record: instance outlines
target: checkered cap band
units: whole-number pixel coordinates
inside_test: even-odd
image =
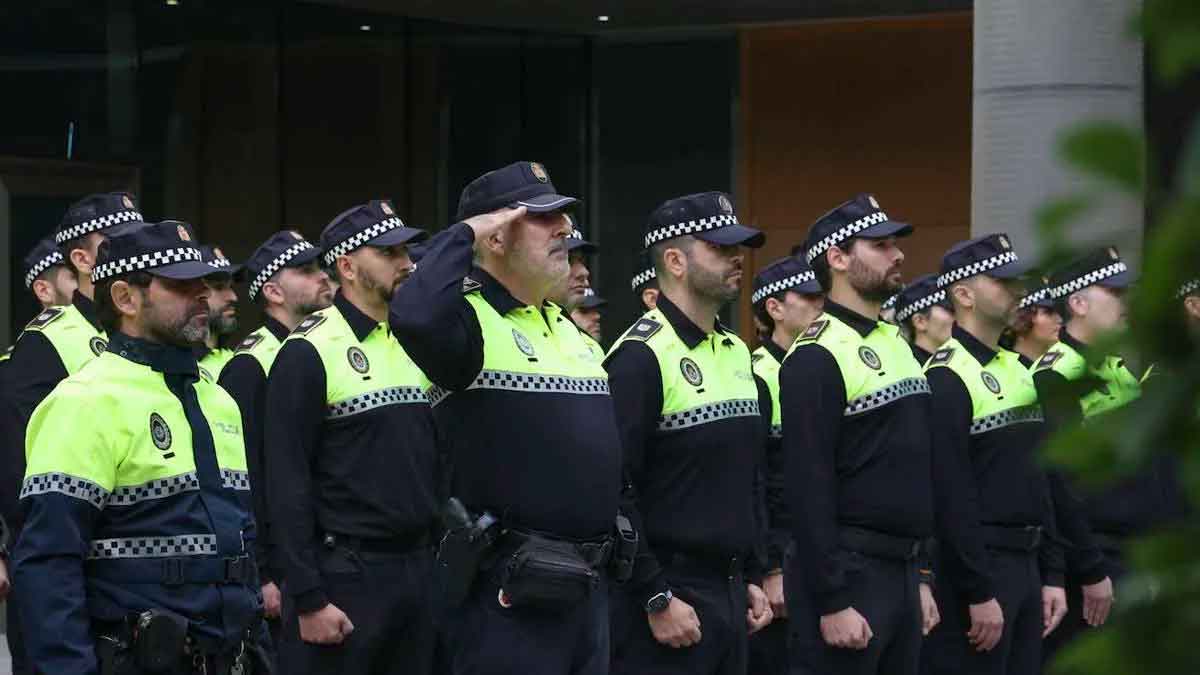
[[[347,254],[359,248],[372,239],[388,231],[405,226],[399,217],[391,217],[372,225],[330,248],[324,255],[325,266],[332,266],[337,257]]]
[[[722,214],[659,227],[647,233],[644,238],[644,244],[647,249],[656,243],[680,236],[688,235],[728,226],[740,224],[734,214]]]
[[[656,270],[652,267],[635,275],[632,279],[631,286],[634,291],[640,286],[656,279]]]
[[[1184,283],[1177,292],[1177,296],[1180,300],[1190,294],[1200,291],[1200,278],[1196,278]]]
[[[806,253],[806,260],[809,264],[832,247],[840,244],[869,227],[887,221],[888,217],[884,211],[878,211],[861,218],[838,229],[815,243]]]
[[[660,417],[657,427],[659,431],[675,431],[722,420],[740,417],[758,417],[760,413],[757,399],[734,399],[707,404],[691,409],[673,413]]]
[[[145,270],[188,261],[200,262],[202,258],[200,250],[193,247],[181,247],[157,251],[104,263],[93,269],[91,276],[93,283],[115,276],[141,270]]]
[[[157,558],[164,557],[214,555],[218,553],[217,536],[209,534],[188,534],[175,536],[117,538],[92,540],[87,559]]]
[[[945,289],[940,289],[929,295],[919,298],[913,302],[898,308],[895,315],[895,321],[901,322],[920,312],[946,300],[947,297]]]
[[[303,251],[315,248],[308,240],[301,240],[290,246],[261,270],[250,283],[248,289],[248,294],[250,301],[254,299],[261,288],[273,275],[283,268],[294,258]]]
[[[894,294],[882,303],[881,309],[886,310],[892,309],[896,306],[899,299],[899,294]]]
[[[752,295],[752,304],[755,304],[764,299],[770,296],[790,289],[815,280],[815,274],[811,271],[806,271],[771,283],[761,288],[754,291]]]
[[[1109,278],[1128,271],[1127,265],[1122,261],[1117,261],[1101,268],[1093,270],[1059,285],[1050,288],[1049,291],[1052,298],[1058,300],[1068,296],[1087,287]]]
[[[27,288],[31,287],[33,282],[38,276],[49,268],[57,264],[62,264],[64,259],[60,251],[53,251],[35,264],[25,276],[25,284]]]
[[[210,266],[218,270],[228,268],[232,266],[231,260],[221,257],[217,257],[206,263]]]
[[[938,276],[937,281],[938,287],[942,289],[954,283],[986,272],[1004,265],[1016,262],[1018,258],[1015,252],[1009,251],[986,259],[953,269]]]
[[[140,212],[132,210],[124,210],[89,220],[70,227],[56,233],[55,238],[56,244],[61,245],[66,242],[79,238],[93,232],[102,230],[118,224],[129,222],[142,222],[143,218]]]
[[[1049,288],[1041,288],[1028,294],[1021,299],[1018,305],[1018,309],[1022,310],[1027,309],[1044,300],[1049,296],[1050,290]]]

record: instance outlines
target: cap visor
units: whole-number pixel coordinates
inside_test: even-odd
[[[428,237],[427,233],[423,230],[404,226],[395,228],[384,232],[377,236],[367,241],[364,245],[377,247],[386,246],[392,246],[418,242],[423,240]]]
[[[185,261],[157,267],[149,268],[144,271],[156,276],[179,280],[187,280],[203,278],[210,276],[217,272],[224,272],[224,270],[217,271],[208,264],[197,261]]]
[[[759,230],[739,224],[733,224],[693,234],[697,238],[718,245],[739,245],[751,248],[760,248],[765,242],[765,235]]]
[[[598,296],[589,296],[582,301],[578,306],[578,307],[586,309],[594,309],[602,307],[608,304],[606,300]]]
[[[562,210],[570,208],[579,203],[578,199],[551,193],[532,196],[529,198],[517,201],[512,204],[513,208],[520,207],[525,207],[528,212],[537,213],[543,213]]]
[[[1024,260],[1018,259],[1017,261],[1000,266],[987,271],[985,274],[994,278],[1006,280],[1024,277],[1029,275],[1033,268],[1033,264]]]
[[[911,224],[890,220],[870,226],[854,235],[856,237],[868,239],[880,239],[893,236],[900,237],[907,237],[913,233],[914,228]]]
[[[592,254],[599,250],[597,246],[589,241],[577,239],[568,239],[567,248],[568,252],[580,251],[585,254]]]
[[[805,282],[792,289],[798,293],[812,295],[825,293],[824,292],[819,283],[815,280]]]
[[[1097,284],[1108,288],[1120,289],[1124,289],[1129,287],[1136,283],[1137,279],[1136,274],[1131,271],[1125,271],[1097,282]]]
[[[291,258],[284,267],[300,267],[314,260],[319,260],[323,252],[316,246],[304,249]]]

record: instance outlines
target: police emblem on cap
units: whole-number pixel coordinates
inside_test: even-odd
[[[695,386],[700,386],[703,382],[703,376],[701,371],[697,364],[689,358],[685,357],[680,360],[680,370],[686,381]]]
[[[1117,249],[1114,247],[1109,247],[1107,250],[1108,254],[1112,260],[1119,260],[1119,255]]]
[[[999,241],[1002,247],[1007,250],[1011,249],[1011,245],[1008,239],[1005,235],[999,235]]]
[[[369,361],[364,352],[359,348],[355,346],[350,346],[346,353],[349,364],[356,372],[364,374],[369,370]]]
[[[89,341],[89,346],[92,352],[97,356],[101,355],[107,349],[107,342],[102,338],[98,336],[93,336]]]
[[[530,164],[531,172],[537,180],[543,183],[548,183],[549,179],[547,172],[540,163],[534,162]]]
[[[228,256],[225,256],[220,248],[214,246],[213,251],[215,256],[219,258],[225,258]]]
[[[183,241],[190,241],[190,236],[186,228],[181,224],[177,226],[177,231],[179,238]]]
[[[717,200],[720,211],[725,214],[733,214],[733,208],[728,198],[724,195],[719,195]]]
[[[162,451],[166,451],[170,448],[172,441],[172,435],[164,419],[156,412],[150,414],[150,427],[151,439],[155,446]],[[173,453],[167,453],[164,457],[169,458],[173,456]]]
[[[879,357],[871,348],[864,345],[858,349],[858,354],[861,360],[870,368],[874,370],[879,370],[881,367],[881,362]]]
[[[296,240],[303,240],[303,236],[299,233],[295,231],[288,231],[291,236]]]
[[[981,378],[985,386],[990,391],[994,394],[999,394],[1001,391],[1001,386],[997,378],[987,371],[983,371],[981,374]]]
[[[877,209],[881,208],[879,203],[873,195],[869,195],[868,200],[872,207]]]
[[[521,333],[514,328],[512,332],[515,343],[519,350],[528,357],[533,357],[535,353],[532,343]]]
[[[133,202],[128,195],[123,195],[121,199],[123,204],[125,208],[130,209],[134,209],[135,207]]]
[[[380,203],[380,208],[383,213],[390,216],[394,214],[393,210],[386,200]]]

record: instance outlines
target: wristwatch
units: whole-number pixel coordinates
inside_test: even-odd
[[[659,613],[667,609],[673,596],[671,591],[668,589],[663,592],[657,593],[648,600],[645,607],[647,613],[654,614]]]

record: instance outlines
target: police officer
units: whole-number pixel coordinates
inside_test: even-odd
[[[280,347],[267,382],[265,433],[269,508],[285,577],[284,624],[279,657],[282,670],[289,673],[426,673],[431,667],[433,637],[427,588],[431,565],[431,533],[437,517],[435,433],[426,391],[428,382],[391,333],[386,320],[389,299],[412,271],[405,245],[424,237],[424,232],[404,225],[388,201],[377,200],[344,211],[321,232],[322,257],[341,283],[332,305],[305,318]]]
[[[1043,416],[1031,374],[1018,355],[997,345],[1015,311],[1027,266],[1017,257],[1006,234],[993,234],[957,244],[944,255],[937,285],[953,302],[955,322],[950,339],[927,361],[926,375],[932,390],[932,426],[935,500],[941,571],[935,597],[944,621],[933,631],[922,654],[925,673],[1027,674],[1040,669],[1042,638],[1055,629],[1067,610],[1063,585],[1064,559],[1055,537],[1043,537],[1043,530],[1053,524],[1048,486],[1035,454],[1044,434]]]
[[[596,297],[590,285],[590,273],[586,259],[598,251],[598,247],[585,239],[582,233],[574,225],[568,214],[563,214],[572,226],[567,242],[569,272],[565,281],[548,299],[558,305],[584,334],[584,338],[595,357],[602,359],[604,352],[592,331],[599,331],[598,312],[594,300],[589,301],[588,297]],[[590,305],[580,313],[580,321],[576,321],[576,313],[586,302]]]
[[[1016,315],[1008,329],[1001,339],[1001,346],[1018,353],[1027,367],[1030,367],[1056,343],[1062,326],[1062,317],[1056,310],[1047,285],[1043,282],[1029,290],[1019,301]]]
[[[196,347],[201,376],[215,382],[224,367],[234,355],[234,351],[229,345],[230,338],[237,329],[237,294],[233,286],[233,277],[241,270],[241,265],[235,265],[224,255],[220,248],[201,244],[203,262],[215,270],[204,279],[209,287],[208,301],[209,305],[209,327],[208,336],[203,344]]]
[[[601,341],[603,335],[601,323],[603,308],[607,306],[607,301],[596,293],[591,287],[585,289],[583,299],[570,313],[571,320],[598,345]]]
[[[319,250],[295,231],[276,232],[254,251],[245,264],[241,275],[248,279],[248,298],[260,308],[265,316],[263,326],[252,332],[238,345],[233,356],[220,372],[218,382],[237,401],[241,413],[258,534],[256,555],[266,617],[274,642],[278,643],[281,605],[280,584],[282,580],[281,564],[275,551],[267,498],[266,461],[264,443],[265,400],[268,374],[282,343],[304,318],[331,305],[332,293],[326,273],[318,266]]]
[[[621,432],[625,478],[622,506],[642,535],[635,572],[613,621],[618,630],[613,673],[744,673],[747,661],[747,634],[767,626],[773,616],[761,587],[763,570],[756,554],[765,540],[760,515],[761,486],[757,481],[762,462],[769,406],[752,373],[749,350],[736,334],[717,321],[718,310],[738,297],[742,274],[742,246],[760,247],[766,238],[757,230],[739,224],[728,196],[716,191],[667,200],[649,218],[643,240],[653,259],[661,289],[656,308],[645,314],[618,340],[606,362]]]
[[[18,598],[32,667],[44,673],[223,673],[264,672],[253,637],[261,622],[250,549],[255,537],[237,405],[220,387],[201,379],[190,346],[207,332],[205,276],[211,271],[181,224],[161,222],[119,234],[102,244],[89,273],[97,295],[96,312],[111,344],[91,366],[68,377],[35,409],[27,438],[28,467],[21,495],[29,517],[15,552]]]
[[[571,228],[562,213],[578,201],[557,192],[546,169],[538,163],[518,162],[485,174],[464,187],[456,214],[460,221],[443,232],[423,258],[419,272],[398,290],[392,305],[391,322],[399,340],[434,383],[431,398],[443,446],[454,469],[452,492],[474,516],[487,512],[500,520],[506,533],[482,563],[465,600],[450,610],[444,625],[450,672],[605,675],[609,672],[608,577],[605,571],[620,492],[620,444],[605,372],[563,310],[547,299],[568,275],[567,239]],[[513,570],[501,560],[535,560],[537,569],[551,569],[541,551],[556,551],[564,571],[563,588],[548,587],[528,564]],[[547,609],[524,605],[515,585],[541,594]]]
[[[43,309],[62,306],[70,304],[74,293],[78,286],[78,282],[72,270],[68,268],[62,254],[51,236],[41,240],[24,258],[24,279],[26,288],[31,291]]]
[[[951,328],[954,322],[953,306],[949,302],[944,289],[937,288],[937,274],[928,274],[917,278],[896,296],[894,322],[900,326],[902,334],[908,339],[914,357],[923,368],[931,356],[950,338]]]
[[[898,302],[900,298],[900,293],[892,295],[881,304],[880,320],[889,323],[898,323],[896,318]]]
[[[660,290],[658,285],[656,271],[647,251],[642,250],[638,255],[638,269],[631,282],[633,292],[646,312],[655,308]]]
[[[814,223],[805,239],[806,256],[826,294],[824,313],[799,336],[780,372],[783,445],[787,468],[788,502],[795,519],[796,570],[784,571],[803,581],[802,591],[788,594],[790,621],[810,621],[813,635],[798,635],[793,666],[820,672],[907,675],[917,671],[922,631],[931,628],[937,617],[928,585],[918,583],[921,542],[933,532],[928,383],[896,326],[878,320],[881,302],[900,290],[901,253],[896,240],[913,232],[911,225],[891,220],[872,195],[861,195],[835,208]]]
[[[779,370],[786,354],[795,340],[822,311],[823,293],[809,265],[800,258],[792,256],[772,263],[756,275],[751,299],[755,315],[765,329],[761,336],[761,344],[752,354],[754,374],[766,385],[771,401],[771,425],[766,444],[765,478],[767,517],[767,575],[762,586],[769,600],[774,618],[771,624],[750,638],[750,673],[788,673],[788,631],[783,572],[785,557],[790,557],[792,520],[786,505],[785,468],[782,452],[782,426],[779,402]]]

